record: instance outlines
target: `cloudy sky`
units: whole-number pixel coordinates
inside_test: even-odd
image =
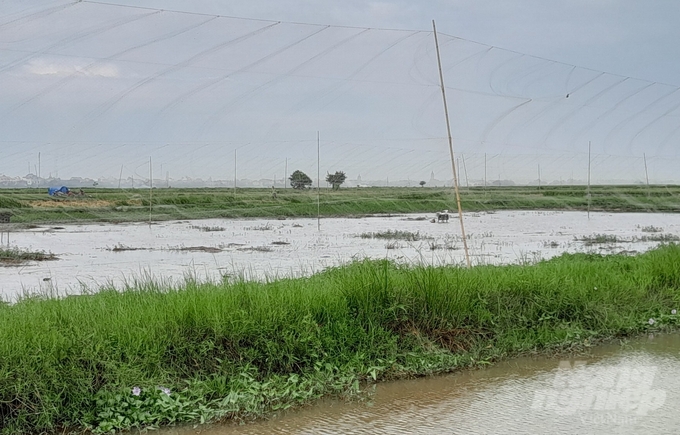
[[[680,127],[680,2],[673,0],[509,0],[364,1],[290,0],[238,2],[195,0],[30,1],[0,0],[0,175],[21,176],[37,171],[39,152],[41,176],[147,177],[152,156],[154,173],[173,177],[233,179],[235,153],[239,178],[283,178],[286,167],[316,173],[317,130],[321,138],[321,172],[343,170],[351,177],[405,179],[449,178],[450,165],[431,23],[434,18],[438,27],[456,151],[472,178],[482,178],[486,160],[490,178],[533,179],[540,164],[544,179],[586,178],[588,141],[592,143],[595,179],[644,179],[643,155],[647,158],[651,180],[671,180],[677,166]]]

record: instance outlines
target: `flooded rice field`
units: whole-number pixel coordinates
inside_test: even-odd
[[[464,253],[459,224],[454,215],[448,223],[430,223],[431,215],[415,214],[384,217],[322,219],[318,228],[316,219],[265,220],[261,219],[221,219],[124,224],[62,224],[21,230],[0,228],[2,245],[27,250],[54,253],[58,260],[0,266],[0,295],[7,300],[26,292],[45,291],[57,294],[72,294],[110,284],[118,286],[152,278],[164,282],[178,282],[188,276],[201,280],[220,280],[236,276],[259,279],[308,275],[328,267],[363,258],[388,258],[409,264],[464,264]],[[472,264],[530,263],[566,252],[641,252],[680,235],[680,214],[598,213],[572,212],[544,211],[502,211],[493,213],[465,213],[465,223]]]
[[[265,421],[240,425],[228,425],[200,428],[178,428],[161,431],[162,435],[303,434],[489,434],[602,434],[677,433],[678,418],[677,410],[680,405],[680,333],[644,337],[627,343],[595,347],[588,355],[569,360],[545,358],[521,358],[497,364],[487,369],[461,372],[451,375],[379,384],[370,394],[368,400],[356,402],[324,401],[298,411],[290,411]]]

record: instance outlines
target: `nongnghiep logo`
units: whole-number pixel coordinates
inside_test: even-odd
[[[645,416],[650,412],[660,408],[666,401],[666,390],[653,389],[653,383],[657,370],[656,366],[587,366],[585,361],[577,361],[572,364],[568,361],[561,361],[550,388],[535,391],[531,409],[552,411],[559,415],[573,415],[578,412],[595,411],[613,412],[617,411],[630,415]]]

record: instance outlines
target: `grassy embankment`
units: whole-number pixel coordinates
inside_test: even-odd
[[[530,266],[482,266],[471,269],[444,267],[406,267],[383,261],[365,261],[330,269],[309,278],[279,280],[271,283],[239,282],[219,284],[186,283],[180,290],[147,283],[124,291],[106,290],[91,295],[52,299],[27,299],[12,305],[0,305],[0,432],[4,434],[38,433],[91,427],[100,432],[129,427],[224,418],[253,418],[274,410],[300,405],[326,394],[353,394],[362,382],[435,373],[482,365],[518,354],[560,352],[589,345],[602,339],[632,335],[643,331],[673,328],[680,320],[671,310],[680,306],[680,245],[667,245],[637,256],[566,255]]]
[[[13,213],[12,222],[23,223],[43,223],[97,221],[122,222],[152,220],[216,218],[264,217],[315,217],[317,213],[316,191],[306,190],[278,189],[276,198],[272,197],[270,189],[237,189],[236,194],[230,189],[154,189],[150,207],[148,190],[93,189],[87,189],[84,197],[49,198],[44,189],[9,189],[0,191],[0,210],[9,210]],[[456,206],[451,188],[347,188],[336,191],[321,189],[321,216],[341,216],[386,213],[430,213],[444,209],[454,210]],[[586,210],[588,205],[585,186],[548,186],[544,187],[478,187],[462,189],[462,207],[466,211],[537,209]],[[680,186],[593,186],[591,190],[591,210],[671,212],[680,211]]]

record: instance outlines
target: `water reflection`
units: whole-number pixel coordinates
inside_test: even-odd
[[[646,433],[675,433],[680,420],[677,410],[680,402],[677,392],[680,388],[680,366],[678,359],[680,348],[680,333],[639,338],[623,345],[600,346],[588,354],[574,359],[522,358],[499,364],[487,369],[430,378],[402,381],[378,385],[369,402],[355,403],[325,401],[302,410],[285,413],[269,420],[240,426],[230,425],[197,429],[174,429],[163,432],[167,435],[296,434],[436,434],[599,433],[629,434]]]

